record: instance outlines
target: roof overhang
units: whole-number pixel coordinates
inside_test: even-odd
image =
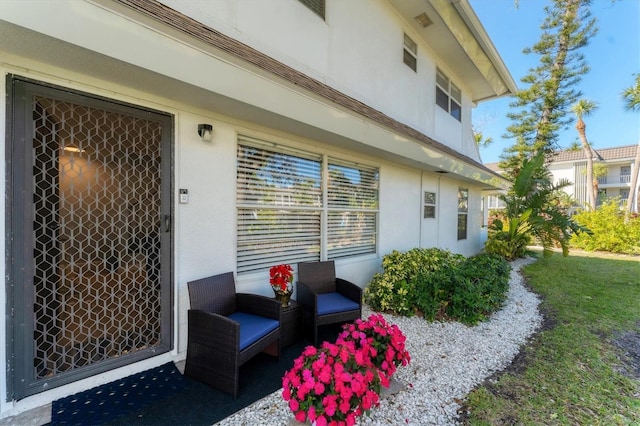
[[[438,57],[467,85],[471,92],[472,101],[477,103],[482,101],[513,94],[517,91],[517,86],[507,68],[474,11],[467,0],[389,0],[390,4],[395,8],[432,51]],[[431,24],[425,27],[416,18],[423,14],[429,17]]]
[[[179,21],[177,27],[157,18],[158,13],[144,9],[150,5],[161,6],[151,1],[120,1],[98,0],[91,2],[37,2],[37,6],[24,11],[24,2],[7,2],[3,7],[3,18],[0,22],[0,48],[5,58],[19,57],[23,63],[30,60],[47,63],[64,71],[65,79],[87,87],[87,80],[92,81],[97,92],[101,94],[100,79],[131,88],[130,97],[148,93],[181,103],[185,109],[199,112],[208,111],[316,140],[433,172],[446,173],[484,188],[507,188],[508,181],[474,160],[379,112],[321,83],[256,52],[250,52],[256,59],[238,56],[233,48],[246,49],[246,46],[234,46],[234,40],[225,38],[219,46],[210,40],[219,36],[185,17],[171,15],[170,22]]]

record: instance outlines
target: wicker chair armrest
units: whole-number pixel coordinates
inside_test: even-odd
[[[273,319],[280,321],[281,303],[274,299],[264,296],[255,294],[243,293],[236,293],[236,310]]]
[[[234,352],[238,351],[240,335],[240,324],[224,316],[217,314],[194,309],[188,309],[188,337],[191,342],[197,343],[208,347],[217,348],[222,351]]]
[[[317,296],[315,292],[307,285],[302,282],[298,281],[297,284],[297,292],[296,301],[304,306],[302,307],[307,311],[315,312],[317,305]]]
[[[340,278],[336,278],[336,291],[347,298],[361,305],[362,303],[362,288],[351,282]]]

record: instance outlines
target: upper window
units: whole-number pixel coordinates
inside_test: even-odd
[[[408,35],[404,34],[403,55],[403,60],[405,64],[415,71],[417,70],[417,45]]]
[[[318,15],[323,19],[325,19],[325,0],[298,0]]]
[[[238,144],[237,175],[237,273],[242,273],[263,270],[280,263],[292,263],[348,257],[376,252],[377,240],[378,194],[379,173],[377,168],[330,157],[279,146],[240,135]]]
[[[468,188],[458,188],[458,214],[457,239],[462,240],[467,238],[468,211]]]
[[[459,121],[461,121],[461,91],[440,69],[436,69],[436,104],[442,108]]]

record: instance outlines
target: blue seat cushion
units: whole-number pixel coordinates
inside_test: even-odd
[[[353,310],[356,310],[360,308],[359,304],[336,292],[317,294],[317,311],[318,315],[322,315]]]
[[[280,325],[278,320],[242,312],[234,312],[227,317],[240,324],[240,337],[239,350],[243,350],[267,334],[276,329]]]

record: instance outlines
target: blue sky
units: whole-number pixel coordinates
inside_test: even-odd
[[[640,113],[624,111],[620,93],[634,82],[633,73],[640,73],[640,0],[593,0],[591,10],[593,17],[597,18],[598,33],[582,51],[591,69],[583,78],[577,87],[583,94],[583,98],[595,101],[599,108],[590,116],[585,118],[587,137],[594,149],[637,144],[640,139]],[[539,40],[540,26],[545,16],[543,7],[550,2],[546,0],[520,0],[517,9],[514,0],[468,0],[472,6],[511,73],[519,89],[528,87],[520,81],[530,68],[539,64],[537,55],[524,55],[521,51]],[[487,148],[480,148],[483,163],[497,162],[505,147],[513,145],[513,140],[501,138],[511,121],[505,116],[509,110],[510,97],[480,103],[473,111],[473,125],[487,137],[492,137],[493,143]],[[565,149],[578,139],[575,127],[572,123],[568,129],[560,133],[559,143]]]

